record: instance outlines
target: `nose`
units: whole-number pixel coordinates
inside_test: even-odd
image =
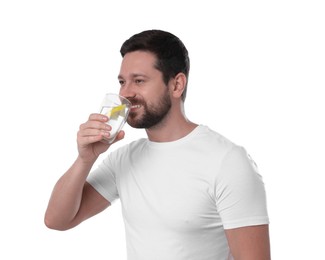
[[[137,95],[136,94],[133,87],[132,88],[132,84],[128,83],[124,83],[124,85],[120,87],[120,89],[119,94],[125,98],[130,99],[128,98],[133,98]]]

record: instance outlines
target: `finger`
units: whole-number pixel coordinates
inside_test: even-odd
[[[83,137],[78,139],[78,145],[82,147],[82,146],[86,146],[100,141],[104,139],[103,138],[101,135],[96,135],[98,136],[89,136]]]
[[[87,121],[87,122],[80,125],[79,130],[92,129],[106,130],[107,131],[111,130],[111,126],[105,123],[98,121]]]
[[[102,135],[100,136],[108,137],[110,133],[109,130],[104,129],[106,130],[91,128],[88,128],[81,130],[79,134],[81,136],[79,137],[95,136]]]
[[[104,115],[96,113],[94,113],[89,116],[89,120],[93,120],[97,121],[106,122],[108,121],[108,117]]]
[[[78,144],[83,146],[97,142],[103,139],[109,139],[110,135],[111,134],[107,131],[99,131],[92,129],[86,129],[88,130],[80,131],[78,132],[77,136],[77,140]]]
[[[84,144],[88,142],[91,142],[92,144],[94,137],[96,141],[97,140],[101,138],[109,138],[110,134],[111,127],[106,125],[106,126],[101,127],[106,129],[97,128],[93,128],[89,127],[89,123],[88,122],[88,127],[87,124],[80,126],[80,129],[77,134],[77,139],[79,143],[83,143]]]

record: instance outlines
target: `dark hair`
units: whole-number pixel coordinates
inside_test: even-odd
[[[120,50],[122,57],[127,53],[140,50],[141,51],[147,51],[153,53],[157,57],[157,61],[155,65],[156,69],[162,72],[163,76],[163,82],[167,85],[170,80],[176,76],[180,72],[184,73],[187,79],[189,75],[190,63],[187,49],[180,39],[174,35],[168,32],[160,30],[147,30],[140,33],[134,35],[123,43]],[[182,97],[183,101],[185,100],[187,87],[187,81]]]

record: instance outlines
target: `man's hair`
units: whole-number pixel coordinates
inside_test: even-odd
[[[156,69],[162,72],[163,78],[164,83],[167,85],[169,81],[173,78],[179,73],[184,73],[188,81],[190,63],[187,49],[180,39],[174,35],[168,32],[160,30],[147,30],[140,33],[134,35],[124,42],[120,50],[122,57],[124,57],[127,53],[135,51],[147,51],[152,53],[156,56],[157,60],[155,66]],[[187,86],[187,80],[186,85],[182,95],[182,100],[185,101]]]

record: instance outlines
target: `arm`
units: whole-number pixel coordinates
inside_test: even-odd
[[[60,230],[67,230],[79,224],[84,220],[93,216],[108,207],[111,204],[101,196],[91,185],[86,182],[86,178],[92,165],[84,165],[78,157],[76,161],[71,167],[58,181],[55,186],[52,193],[45,216],[45,223],[48,228]]]
[[[268,225],[260,225],[258,226],[250,226],[232,229],[225,230],[230,250],[235,260],[271,260],[270,252],[270,248],[269,233]]]
[[[92,114],[87,122],[81,125],[79,130],[77,139],[79,155],[74,163],[70,168],[58,181],[54,187],[45,215],[45,225],[51,229],[64,230],[72,228],[88,218],[100,212],[109,206],[110,202],[100,195],[91,185],[85,181],[94,163],[100,154],[106,151],[110,146],[107,142],[103,141],[103,137],[108,137],[110,128],[105,122],[109,119],[107,117],[97,114]],[[120,132],[117,137],[115,142],[121,140],[124,136],[124,132]]]

